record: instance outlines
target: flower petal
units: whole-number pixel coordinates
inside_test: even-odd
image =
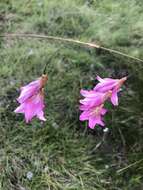
[[[41,109],[41,111],[37,113],[37,116],[40,120],[45,121],[46,121],[46,118],[44,117],[44,113]]]
[[[117,106],[118,104],[118,100],[117,91],[113,91],[111,98],[111,101],[114,106]]]
[[[104,82],[104,78],[103,80],[100,76],[97,75],[96,79],[100,82]]]
[[[88,120],[89,116],[89,112],[85,111],[82,113],[81,114],[79,120],[80,118],[80,121]]]
[[[105,125],[101,118],[101,116],[97,116],[95,117],[90,117],[89,120],[89,127],[93,129],[94,128],[96,124],[103,126]]]
[[[102,107],[101,114],[101,115],[105,115],[107,111],[107,109],[103,108]]]
[[[95,126],[97,122],[96,118],[92,117],[90,117],[89,120],[89,128],[94,129]]]
[[[22,103],[32,96],[38,93],[38,92],[40,88],[40,80],[35,80],[37,81],[34,81],[23,87],[21,87],[21,93],[19,97],[17,99],[18,102],[21,103]]]
[[[99,92],[103,92],[103,93],[113,89],[116,85],[116,83],[115,83],[111,81],[112,82],[108,82],[98,83],[94,88],[94,90]]]
[[[14,111],[16,113],[24,113],[24,105],[22,103],[21,105],[17,107]]]

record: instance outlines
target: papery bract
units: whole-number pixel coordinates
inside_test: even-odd
[[[97,80],[100,82],[94,87],[94,89],[96,92],[100,92],[104,93],[110,91],[108,90],[112,91],[111,101],[113,105],[118,105],[118,98],[117,93],[119,92],[122,85],[127,79],[127,77],[124,77],[120,79],[104,78],[102,79],[101,77],[97,76]]]

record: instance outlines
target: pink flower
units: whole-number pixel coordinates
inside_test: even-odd
[[[84,106],[92,107],[93,106],[97,106],[103,103],[110,97],[111,97],[112,93],[112,91],[110,91],[110,90],[104,93],[100,92],[97,92],[93,90],[87,91],[89,90],[82,90],[80,91],[81,95],[85,97],[84,99],[80,100],[80,103],[84,105],[81,106],[81,108]]]
[[[21,113],[25,114],[25,118],[27,123],[35,116],[41,120],[45,121],[46,120],[44,116],[43,109],[45,107],[44,104],[44,98],[43,94],[39,93],[37,94],[32,96],[31,98],[27,99],[22,103],[21,104],[15,111],[15,113]]]
[[[122,85],[126,80],[128,78],[126,77],[120,79],[116,79],[106,78],[103,79],[98,76],[97,75],[97,79],[99,82],[94,88],[93,90],[81,90],[80,92],[83,97],[84,95],[84,99],[80,100],[81,105],[80,106],[80,110],[83,111],[80,116],[80,120],[82,121],[87,120],[89,121],[89,127],[93,129],[97,124],[103,126],[104,126],[104,122],[102,120],[103,116],[107,111],[104,107],[104,103],[110,98],[113,105],[118,105],[118,98],[117,93],[119,92]]]
[[[89,122],[88,126],[93,129],[97,124],[103,126],[105,125],[103,121],[102,120],[102,116],[106,114],[105,113],[108,111],[104,108],[103,109],[104,104],[102,104],[98,106],[89,107],[91,108],[87,107],[83,107],[86,109],[82,109],[83,111],[83,113],[81,113],[80,118],[81,121],[88,120]]]
[[[43,110],[45,106],[44,105],[44,87],[48,78],[47,75],[43,75],[37,80],[32,82],[25,86],[21,88],[21,93],[18,99],[17,99],[20,104],[20,106],[13,112],[18,113],[23,113],[25,115],[25,119],[27,123],[34,117],[36,116],[41,120],[45,121],[47,119],[45,119]]]
[[[105,93],[97,92],[93,90],[87,91],[89,90],[82,90],[80,91],[81,95],[85,97],[83,100],[80,100],[81,105],[80,106],[80,110],[84,112],[82,114],[81,112],[80,119],[81,121],[88,120],[89,120],[89,127],[93,129],[96,124],[98,124],[102,126],[104,126],[104,122],[102,120],[102,115],[104,115],[105,114],[107,110],[103,108],[104,104],[104,103],[107,99],[111,97],[112,91],[109,90],[109,91]]]
[[[23,102],[32,96],[38,93],[40,90],[41,89],[45,86],[46,83],[48,78],[47,75],[41,75],[43,76],[38,79],[34,81],[23,87],[21,87],[21,93],[17,100],[20,104],[21,103]]]
[[[97,75],[97,79],[99,82],[94,88],[94,89],[96,92],[100,92],[104,93],[110,91],[112,91],[111,101],[113,105],[118,105],[118,98],[117,94],[120,90],[120,89],[123,84],[127,79],[127,77],[124,77],[120,79],[119,79],[103,78],[103,79],[98,76]]]

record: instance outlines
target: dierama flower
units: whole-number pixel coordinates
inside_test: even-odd
[[[43,110],[45,106],[44,103],[44,87],[48,78],[47,75],[42,75],[42,77],[41,77],[35,81],[32,82],[25,86],[21,88],[21,93],[18,99],[17,99],[20,104],[20,106],[13,112],[18,113],[22,113],[25,115],[25,119],[27,123],[34,117],[36,116],[41,120],[45,121],[47,119],[45,119]]]
[[[118,105],[118,98],[117,93],[119,92],[122,85],[125,81],[126,81],[127,77],[124,77],[120,79],[104,78],[103,79],[98,76],[97,75],[97,79],[99,82],[94,88],[93,90],[81,90],[80,92],[83,97],[84,95],[84,99],[80,100],[81,105],[80,106],[80,110],[83,111],[80,116],[80,119],[81,121],[88,120],[89,122],[88,126],[93,129],[97,124],[103,126],[105,125],[102,119],[104,114],[108,111],[104,108],[104,103],[110,98],[113,105]]]
[[[95,125],[98,125],[96,124],[103,126],[105,125],[103,121],[102,120],[102,116],[106,114],[105,113],[108,111],[104,108],[103,109],[104,104],[102,104],[98,106],[94,106],[89,108],[85,107],[86,108],[81,110],[83,110],[83,113],[81,113],[80,118],[81,122],[82,121],[88,120],[89,122],[88,126],[90,127],[88,128],[94,129]]]
[[[82,114],[81,112],[80,119],[81,121],[88,120],[89,120],[89,127],[93,129],[94,128],[96,124],[98,124],[102,126],[104,126],[104,122],[102,120],[102,115],[104,115],[105,114],[107,110],[104,107],[103,109],[104,103],[107,99],[111,97],[112,91],[109,90],[109,91],[105,93],[97,92],[93,90],[82,90],[80,91],[81,95],[85,97],[83,100],[80,100],[81,105],[80,106],[80,110],[84,112]]]
[[[21,93],[19,97],[17,99],[18,102],[21,103],[22,103],[29,98],[34,95],[38,93],[40,90],[41,89],[44,87],[48,79],[48,76],[43,74],[42,77],[41,77],[38,79],[34,81],[23,87],[21,87]]]
[[[84,99],[80,100],[80,103],[84,105],[81,105],[81,107],[84,106],[92,107],[93,106],[97,106],[103,103],[109,98],[111,97],[112,93],[112,91],[110,90],[104,93],[100,92],[97,92],[93,90],[88,90],[90,91],[86,90],[82,90],[81,89],[80,94],[85,97]]]
[[[127,79],[127,77],[124,77],[120,79],[104,78],[102,79],[101,77],[97,76],[97,80],[100,82],[94,87],[94,89],[96,92],[100,92],[104,93],[110,91],[108,90],[112,91],[111,100],[112,104],[116,106],[118,105],[118,98],[117,94],[120,90],[120,89],[123,84]]]

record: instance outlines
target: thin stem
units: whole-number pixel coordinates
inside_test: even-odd
[[[143,60],[138,58],[124,53],[113,49],[108,48],[101,46],[98,45],[94,43],[90,43],[81,41],[68,38],[57,37],[53,36],[42,35],[32,34],[16,33],[7,33],[0,35],[0,37],[9,37],[13,38],[15,37],[26,38],[30,37],[31,38],[35,38],[44,39],[53,40],[67,42],[79,44],[85,46],[87,46],[93,48],[99,49],[110,52],[111,53],[113,53],[127,57],[131,59],[133,59],[140,62],[143,62]]]
[[[138,164],[143,161],[143,159],[142,159],[140,160],[139,160],[123,168],[118,170],[117,173],[119,173],[123,172],[129,168],[135,166],[137,164]]]
[[[138,58],[124,53],[113,49],[102,47],[99,48],[102,49],[106,51],[108,51],[112,53],[113,53],[127,57],[138,61],[143,62],[143,60]]]
[[[89,153],[90,154],[91,154],[97,151],[97,149],[98,149],[104,144],[106,139],[108,135],[108,131],[109,133],[108,128],[106,128],[102,131],[104,132],[101,140]],[[106,129],[108,130],[105,130]]]
[[[44,69],[43,70],[43,74],[46,74],[46,69],[49,62],[51,62],[51,61],[53,57],[54,55],[54,57],[58,54],[59,50],[58,48],[49,58],[46,64],[45,65]]]

